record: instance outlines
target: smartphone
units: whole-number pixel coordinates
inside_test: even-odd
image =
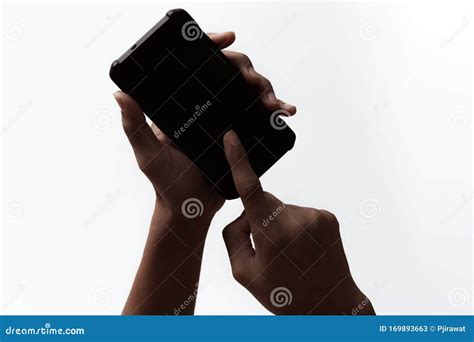
[[[228,130],[235,130],[243,145],[253,169],[259,177],[264,173],[292,148],[296,138],[294,133],[280,117],[281,111],[273,112],[265,108],[258,92],[248,85],[239,71],[201,29],[189,14],[184,9],[175,9],[170,11],[149,31],[126,51],[120,58],[113,62],[110,71],[110,77],[120,89],[131,96],[140,105],[144,112],[161,130],[199,169],[212,188],[217,190],[226,200],[239,197],[232,179],[231,171],[224,154],[223,137]]]

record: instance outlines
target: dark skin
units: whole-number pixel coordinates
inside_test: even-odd
[[[235,134],[231,131],[224,136],[226,156],[245,209],[244,213],[224,229],[224,238],[229,254],[234,277],[243,285],[270,311],[276,314],[349,314],[352,307],[364,298],[352,279],[343,250],[335,217],[328,212],[288,205],[283,206],[281,201],[261,188],[260,182],[253,171]],[[190,315],[194,312],[205,239],[212,219],[225,201],[207,182],[197,167],[183,154],[175,148],[167,137],[155,125],[149,126],[139,105],[129,96],[121,91],[113,94],[121,108],[123,127],[132,147],[139,166],[151,182],[156,194],[156,203],[142,259],[131,290],[123,311],[124,315],[156,315],[177,314]],[[248,83],[257,90],[264,105],[273,111],[282,109],[290,115],[295,114],[296,108],[276,98],[272,85],[266,78],[256,72],[247,56],[236,52],[223,50],[225,54],[239,70]],[[287,287],[292,293],[292,304],[282,307],[273,305],[270,294],[276,287]],[[182,205],[189,198],[198,199],[202,204],[202,215],[195,217],[183,214]],[[236,37],[232,32],[208,35],[222,49],[232,44]],[[279,206],[283,207],[267,226],[258,225]],[[370,304],[365,306],[364,313],[371,314],[373,310]],[[250,242],[251,235],[255,243],[255,250]]]
[[[343,248],[337,218],[328,211],[286,204],[270,193],[263,191],[260,181],[252,169],[245,152],[235,132],[231,131],[224,136],[224,142],[226,157],[231,167],[234,181],[244,207],[244,213],[225,228],[223,234],[230,260],[233,275],[236,280],[254,295],[256,299],[272,313],[284,315],[328,315],[349,314],[363,302],[363,307],[358,310],[358,314],[375,314],[372,306],[366,297],[358,288],[352,278]]]

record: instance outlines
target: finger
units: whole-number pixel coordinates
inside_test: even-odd
[[[224,53],[231,61],[234,66],[240,71],[246,82],[254,88],[259,95],[265,107],[271,111],[275,111],[279,110],[285,112],[287,117],[295,114],[297,110],[295,106],[287,103],[277,98],[273,87],[270,81],[255,70],[248,56],[234,51],[224,51]]]
[[[123,128],[127,136],[134,151],[140,169],[154,182],[159,182],[160,178],[160,168],[155,168],[152,166],[163,162],[166,155],[163,151],[164,147],[156,137],[151,128],[147,123],[144,115],[139,105],[128,95],[123,92],[117,91],[114,96],[121,109],[122,115],[122,120]],[[149,171],[153,168],[153,172]]]
[[[232,44],[235,40],[235,33],[233,32],[224,32],[220,33],[209,33],[207,34],[212,41],[222,49],[226,48]]]
[[[243,203],[246,212],[251,222],[258,222],[261,218],[260,212],[264,206],[265,202],[264,192],[263,191],[260,182],[251,165],[247,157],[246,152],[237,135],[232,129],[224,135],[224,146],[226,158],[231,169],[233,179],[238,193]]]
[[[250,238],[250,225],[244,213],[234,221],[225,227],[222,233],[229,257],[234,278],[241,283],[246,282],[248,278],[250,278],[253,273],[253,266],[252,259],[255,254]]]
[[[163,145],[167,144],[171,144],[171,141],[153,122],[151,126],[153,132],[157,138]]]

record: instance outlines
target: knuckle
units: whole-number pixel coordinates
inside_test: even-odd
[[[250,59],[246,54],[240,53],[239,54],[237,58],[238,58],[240,62],[246,66],[251,66],[252,64]]]
[[[339,230],[339,223],[336,216],[332,213],[326,210],[320,210],[319,216],[318,219],[318,224],[327,227],[328,229]]]
[[[237,282],[242,283],[247,279],[247,273],[245,269],[243,267],[235,265],[235,266],[232,267],[232,273],[233,277]]]
[[[247,199],[252,196],[255,192],[263,190],[262,189],[261,184],[258,178],[253,179],[242,183],[240,187],[240,194],[243,199]]]

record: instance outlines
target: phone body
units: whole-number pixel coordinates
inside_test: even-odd
[[[177,9],[171,11],[118,59],[111,64],[110,77],[120,89],[131,96],[141,107],[144,112],[174,144],[180,150],[198,167],[211,186],[227,199],[237,198],[238,194],[234,185],[230,168],[225,157],[223,145],[223,136],[230,129],[235,130],[243,145],[253,169],[259,177],[293,147],[296,136],[280,117],[278,112],[272,112],[265,108],[258,94],[245,80],[239,71],[201,29],[185,10]]]

